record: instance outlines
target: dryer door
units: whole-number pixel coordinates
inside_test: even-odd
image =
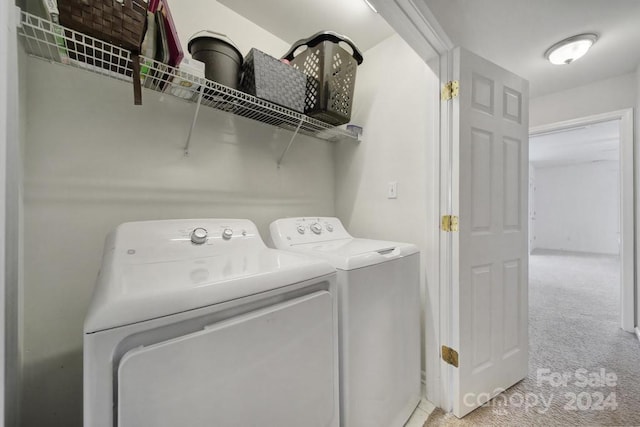
[[[338,426],[337,375],[337,347],[334,299],[329,292],[320,291],[315,293],[214,324],[201,331],[160,343],[131,350],[121,360],[118,370],[117,418],[119,427],[232,426],[296,427],[303,426]]]

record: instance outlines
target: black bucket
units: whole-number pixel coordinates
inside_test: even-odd
[[[231,88],[237,89],[239,81],[240,71],[243,60],[242,54],[240,52],[225,35],[212,32],[201,32],[194,35],[188,42],[188,49],[193,58],[205,64],[205,77],[209,80],[214,81]]]

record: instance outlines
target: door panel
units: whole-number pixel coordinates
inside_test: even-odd
[[[490,200],[492,196],[492,187],[491,176],[493,152],[492,134],[478,129],[472,129],[471,134],[472,141],[471,146],[472,153],[471,170],[472,177],[471,186],[472,208],[471,213],[472,229],[473,233],[484,233],[490,230],[492,219],[492,205],[487,203],[486,200]]]
[[[508,353],[518,349],[520,345],[520,321],[521,317],[518,308],[521,295],[520,272],[520,260],[506,261],[503,266],[504,299],[503,322],[505,326],[504,335],[504,351]]]
[[[491,275],[492,277],[491,265],[485,265],[476,267],[472,269],[472,281],[471,285],[473,294],[472,303],[472,336],[475,338],[473,342],[473,360],[472,364],[474,371],[486,368],[491,362],[491,331],[490,327],[491,323]]]
[[[526,376],[528,344],[527,328],[528,244],[527,222],[528,158],[528,82],[469,52],[458,48],[453,51],[454,77],[460,84],[459,96],[454,98],[451,113],[453,121],[452,210],[459,215],[459,232],[452,235],[452,343],[459,353],[459,368],[452,368],[453,388],[453,413],[460,418]]]
[[[522,172],[520,163],[522,142],[513,138],[505,137],[503,141],[503,171],[504,207],[504,229],[511,231],[520,231],[522,214],[521,209],[521,198],[522,192],[520,180],[522,176]]]

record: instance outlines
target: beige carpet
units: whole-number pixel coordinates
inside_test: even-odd
[[[640,343],[635,335],[622,331],[619,326],[619,264],[617,258],[544,251],[534,254],[530,260],[530,356],[528,377],[505,392],[502,397],[493,400],[460,420],[436,408],[424,426],[469,426],[473,425],[528,426],[640,425]],[[548,380],[553,373],[558,373],[557,382]],[[559,376],[564,374],[568,375],[566,383]],[[605,372],[604,380],[600,379],[603,368]]]

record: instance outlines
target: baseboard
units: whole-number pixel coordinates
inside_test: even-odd
[[[422,398],[413,412],[411,416],[404,425],[404,427],[423,427],[427,420],[429,416],[433,411],[435,407],[432,403],[423,398]]]
[[[433,403],[427,400],[426,395],[426,371],[422,369],[421,373],[422,393],[422,397],[418,405],[418,409],[420,409],[425,412],[428,417],[431,413],[436,407]]]
[[[603,253],[562,249],[540,248],[536,247],[529,252],[529,255],[555,255],[578,256],[587,256],[605,258],[621,258],[621,254]]]

